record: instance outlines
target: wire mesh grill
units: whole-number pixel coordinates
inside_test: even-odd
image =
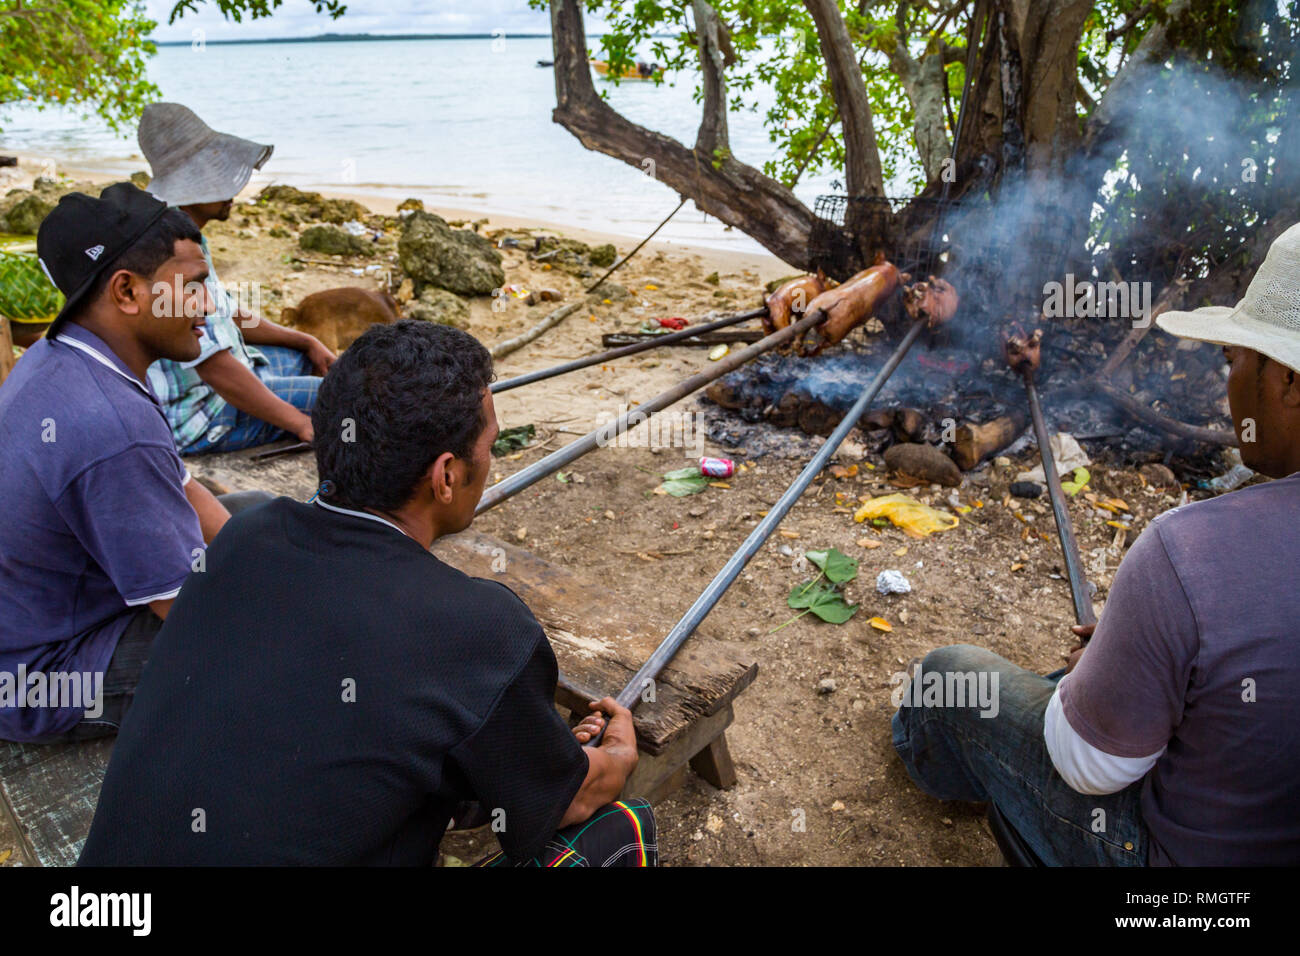
[[[1071,253],[1079,241],[1077,221],[1048,203],[1030,206],[1022,202],[985,196],[952,200],[924,197],[880,197],[828,195],[817,197],[809,242],[810,260],[840,282],[871,264],[879,252],[900,269],[918,279],[932,274],[945,276],[962,290],[976,291],[981,311],[1005,315],[1029,313],[1041,305],[1043,282],[1061,278],[1069,267]],[[965,309],[974,304],[972,299],[963,299]]]
[[[891,197],[824,195],[817,197],[809,243],[810,259],[830,276],[841,281],[873,263],[877,253],[882,253],[902,271],[920,274],[943,272],[950,246],[944,225],[960,205],[957,201],[917,197]]]

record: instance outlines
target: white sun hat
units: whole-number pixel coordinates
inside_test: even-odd
[[[1223,345],[1241,346],[1263,354],[1296,371],[1300,371],[1300,223],[1289,228],[1274,240],[1261,266],[1250,283],[1244,297],[1235,307],[1211,306],[1185,312],[1169,311],[1155,318],[1158,327],[1176,336]]]
[[[153,177],[148,190],[173,207],[223,201],[234,198],[247,184],[254,170],[259,169],[272,154],[273,147],[213,130],[190,109],[180,104],[161,102],[145,106],[138,130],[138,142],[151,167]]]

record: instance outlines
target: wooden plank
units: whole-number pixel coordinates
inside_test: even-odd
[[[554,648],[562,676],[559,702],[566,707],[586,706],[583,701],[618,693],[659,643],[674,623],[656,608],[631,606],[570,570],[556,566],[523,549],[471,530],[435,542],[433,553],[468,574],[500,581],[513,589],[543,625]],[[656,681],[654,702],[643,702],[634,712],[640,747],[652,754],[662,753],[700,718],[716,714],[750,685],[757,674],[757,663],[743,650],[696,633],[690,639]]]
[[[721,734],[706,747],[690,758],[690,766],[702,778],[719,789],[729,789],[737,783],[737,775],[730,754],[725,735]]]
[[[35,864],[45,866],[69,866],[75,864],[90,826],[102,781],[115,738],[108,737],[79,743],[32,745],[0,742],[0,790],[18,825],[19,837]]]

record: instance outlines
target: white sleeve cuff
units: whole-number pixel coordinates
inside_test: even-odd
[[[134,607],[149,604],[156,601],[169,600],[177,597],[181,589],[179,587],[168,592],[153,595],[130,600],[123,600],[128,607]]]
[[[191,473],[186,467],[184,477],[182,481],[182,487],[189,483],[193,478]]]
[[[1100,795],[1118,792],[1144,776],[1164,753],[1165,747],[1150,756],[1134,758],[1111,755],[1091,745],[1072,728],[1063,712],[1059,683],[1047,706],[1044,722],[1044,737],[1049,754],[1057,771],[1071,788],[1083,794]],[[1068,679],[1070,674],[1062,678],[1061,685]]]

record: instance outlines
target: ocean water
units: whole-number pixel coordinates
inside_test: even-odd
[[[216,129],[275,145],[275,153],[254,180],[401,198],[414,195],[434,205],[521,216],[640,238],[676,206],[677,193],[634,167],[587,149],[550,118],[555,101],[553,70],[536,66],[536,60],[552,56],[550,38],[488,38],[236,44],[160,47],[149,72],[165,99],[185,103]],[[60,163],[145,169],[133,136],[117,136],[99,119],[64,110],[11,107],[0,113],[0,148],[48,155]],[[617,86],[597,78],[612,105],[633,121],[688,143],[694,142],[700,109],[693,99],[696,74],[669,74],[669,86],[630,81]],[[756,241],[705,216],[689,202],[656,237],[747,252],[763,251]],[[729,121],[733,152],[743,161],[758,165],[776,155],[759,111],[732,112]],[[799,184],[795,193],[810,206],[835,177],[829,173]],[[769,102],[771,94],[758,90],[760,102]]]

